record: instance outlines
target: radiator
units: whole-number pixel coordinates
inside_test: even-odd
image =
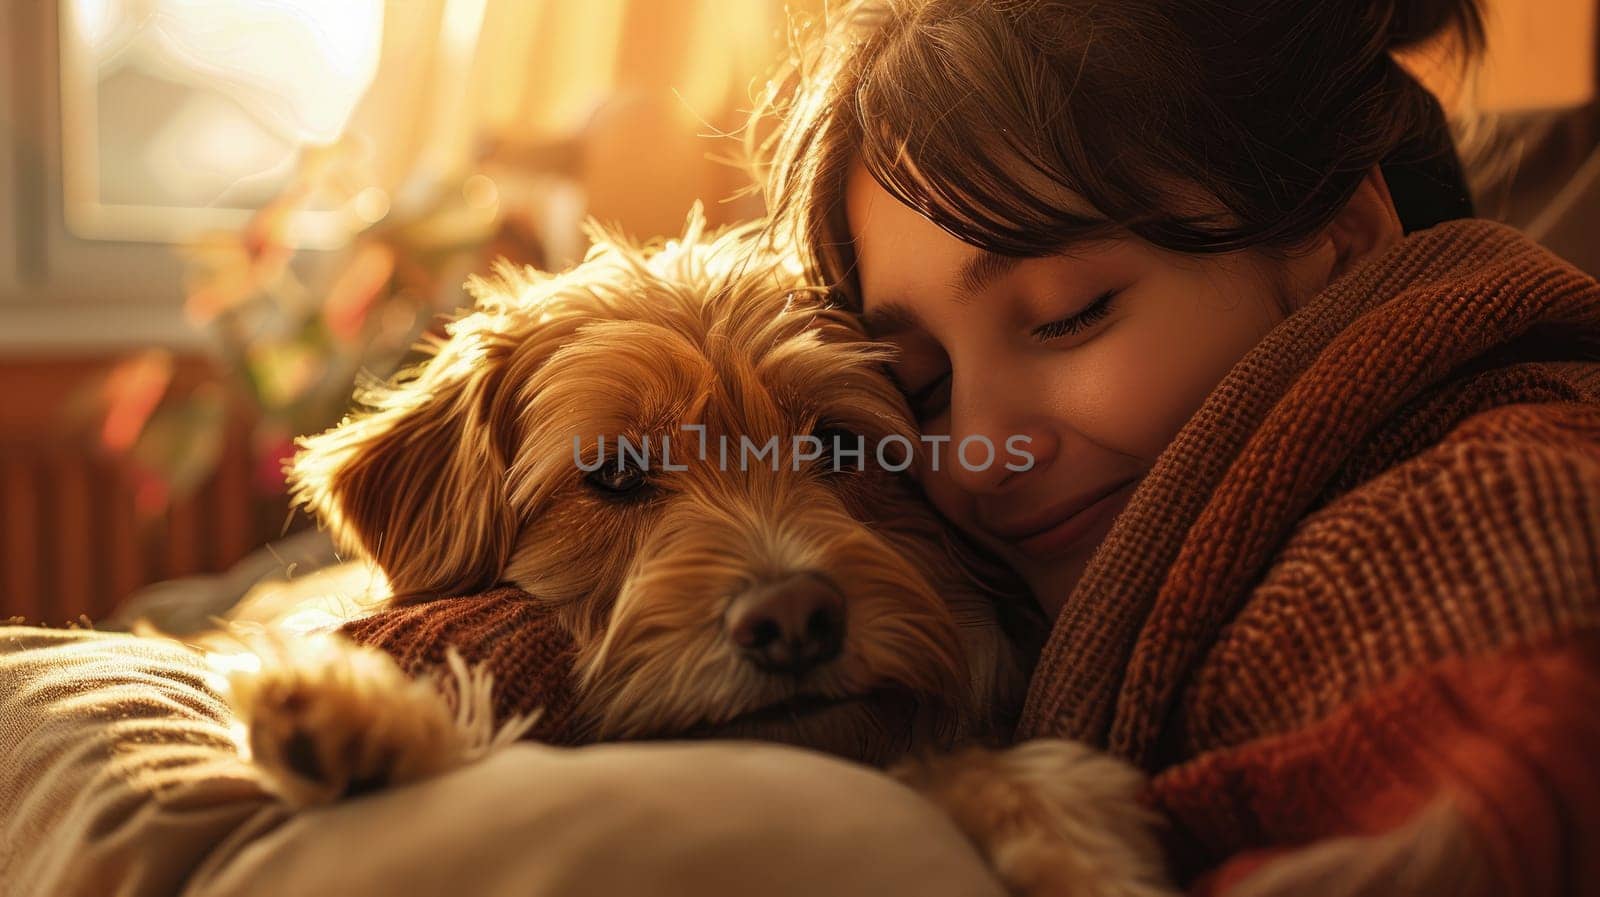
[[[122,461],[106,455],[92,440],[61,425],[61,411],[79,385],[105,368],[103,362],[60,360],[0,363],[0,393],[7,399],[0,408],[0,619],[15,617],[52,626],[101,617],[137,588],[164,579],[223,571],[257,546],[281,533],[287,515],[282,496],[261,496],[253,481],[255,467],[244,422],[233,425],[216,472],[200,488],[161,511],[141,513],[136,504],[136,481]]]

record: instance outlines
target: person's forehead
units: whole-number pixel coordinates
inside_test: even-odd
[[[859,281],[862,250],[878,255],[906,252],[915,254],[938,248],[937,259],[926,259],[927,263],[944,262],[963,269],[950,280],[957,294],[967,295],[1013,265],[1009,256],[984,250],[902,203],[878,180],[859,157],[850,166],[845,181],[845,218],[857,268],[855,275]],[[997,220],[1036,218],[1041,212],[1091,221],[1105,217],[1080,195],[1037,167],[1013,155],[1003,174],[1017,195],[1001,195],[986,203],[975,185],[958,177],[950,183],[919,189],[931,172],[920,170],[909,156],[903,156],[894,176],[909,178],[915,189],[930,197],[962,195]],[[1081,247],[1063,245],[1043,254],[1073,254]],[[975,150],[975,160],[988,159]],[[1009,217],[1006,209],[1017,209]]]
[[[887,194],[870,173],[862,162],[856,161],[851,165],[845,180],[845,209],[850,238],[855,241],[872,213],[872,207],[880,204]]]
[[[846,206],[849,236],[854,248],[855,276],[860,286],[865,310],[872,311],[884,304],[906,305],[909,293],[922,293],[936,287],[942,290],[963,266],[983,251],[964,243],[889,194],[859,163],[850,173],[847,184]],[[904,322],[904,314],[884,318],[882,323]]]

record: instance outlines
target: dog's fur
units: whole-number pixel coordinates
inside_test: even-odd
[[[868,342],[856,321],[800,282],[785,260],[755,251],[748,229],[707,237],[696,214],[682,238],[661,248],[643,248],[602,232],[583,264],[559,276],[509,270],[473,285],[477,309],[453,322],[425,365],[362,398],[368,410],[303,443],[290,471],[297,497],[348,547],[374,559],[400,602],[475,592],[506,581],[555,606],[576,644],[581,723],[590,740],[746,736],[808,746],[875,764],[1006,732],[1022,696],[1026,650],[1014,647],[998,614],[1027,605],[1013,579],[949,532],[906,477],[874,468],[834,472],[819,464],[740,465],[717,463],[719,436],[760,444],[835,427],[865,437],[868,449],[890,433],[917,439],[903,399],[882,367],[886,350]],[[903,766],[900,774],[950,811],[1020,893],[1156,893],[1159,865],[1145,815],[1132,799],[1140,778],[1116,762],[1061,741],[1031,745],[1025,754],[978,753]],[[390,710],[445,726],[452,713],[417,713],[395,670],[352,645],[345,659],[325,653],[270,663],[235,692],[258,756],[280,776],[333,783],[298,792],[323,801],[382,771],[340,768],[340,757],[392,757],[391,780],[445,769],[469,742],[382,724]],[[729,602],[766,581],[797,574],[823,577],[843,596],[843,647],[837,657],[800,675],[776,674],[748,661],[727,636]],[[599,437],[672,438],[676,456],[693,443],[686,424],[704,425],[710,461],[684,460],[687,471],[652,470],[645,487],[622,498],[596,488],[574,461],[574,436],[589,459]],[[1097,838],[1117,840],[1127,849],[1100,857]],[[343,711],[310,713],[318,701]]]

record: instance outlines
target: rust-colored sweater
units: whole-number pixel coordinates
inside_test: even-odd
[[[353,640],[388,652],[407,673],[417,675],[444,667],[448,650],[454,648],[469,665],[485,667],[494,674],[492,697],[496,721],[502,723],[519,716],[534,717],[525,737],[552,744],[577,745],[590,739],[579,721],[574,676],[575,644],[560,623],[556,611],[516,587],[506,585],[475,595],[449,597],[392,608],[346,623],[339,631]]]
[[[1600,285],[1514,232],[1489,222],[1460,220],[1412,236],[1383,257],[1337,281],[1276,329],[1230,373],[1158,461],[1065,603],[1033,678],[1018,735],[1075,737],[1106,748],[1154,773],[1149,800],[1171,820],[1175,871],[1198,892],[1228,894],[1271,868],[1270,860],[1344,836],[1378,836],[1440,811],[1459,821],[1473,850],[1370,893],[1442,893],[1455,863],[1477,864],[1496,879],[1483,894],[1600,895],[1600,364]]]

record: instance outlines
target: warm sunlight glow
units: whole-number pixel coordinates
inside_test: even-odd
[[[260,116],[281,139],[291,142],[328,142],[337,138],[377,70],[384,12],[381,0],[73,0],[73,18],[79,37],[98,61],[101,78],[122,67],[136,67],[165,80],[213,90]]]
[[[211,669],[224,675],[258,672],[261,668],[261,658],[251,651],[242,650],[237,652],[206,651],[204,660]]]

